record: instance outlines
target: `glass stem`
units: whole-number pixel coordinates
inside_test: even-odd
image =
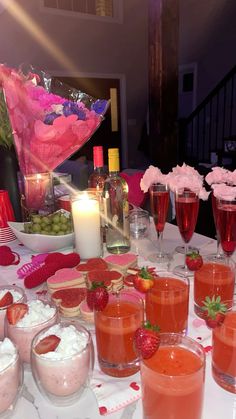
[[[162,257],[162,246],[163,232],[161,232],[157,231],[157,248],[159,258],[161,255]]]
[[[188,251],[188,243],[185,243],[184,246],[184,270],[187,271],[188,271],[188,268],[186,262],[186,258]]]
[[[220,239],[219,232],[216,230],[217,247],[216,257],[219,258],[220,258],[221,254],[220,249]]]

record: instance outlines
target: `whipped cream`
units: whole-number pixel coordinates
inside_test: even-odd
[[[19,322],[17,323],[17,327],[27,327],[31,326],[38,325],[45,322],[50,319],[54,316],[56,312],[56,308],[52,307],[48,304],[44,304],[42,301],[38,300],[33,300],[27,304],[29,308],[29,310]]]
[[[15,361],[17,357],[17,352],[16,348],[13,344],[9,338],[6,338],[2,341],[0,341],[0,371],[2,371]]]
[[[2,299],[5,294],[9,291],[12,295],[13,299],[13,302],[17,302],[18,301],[22,298],[22,294],[14,290],[10,289],[6,289],[8,288],[5,289],[0,291],[0,299]]]
[[[41,335],[40,340],[50,335],[54,335],[58,336],[61,340],[55,351],[44,354],[40,356],[55,360],[59,360],[71,357],[81,352],[86,346],[88,342],[88,334],[82,331],[78,331],[75,326],[71,325],[67,326],[63,326],[59,324],[55,324],[55,325],[48,329],[45,333]]]

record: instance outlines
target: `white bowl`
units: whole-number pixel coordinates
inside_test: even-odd
[[[52,236],[54,235],[33,234],[29,234],[24,232],[24,223],[18,222],[11,222],[13,221],[7,223],[19,241],[23,244],[28,248],[35,252],[40,253],[45,253],[59,250],[60,249],[73,246],[74,240],[74,233],[67,234],[63,235],[58,235]]]

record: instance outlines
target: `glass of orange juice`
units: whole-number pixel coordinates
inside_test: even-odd
[[[234,306],[232,310],[226,313],[224,321],[220,325],[213,329],[212,342],[212,371],[213,377],[218,384],[226,390],[236,394],[236,307]]]
[[[156,279],[153,287],[147,292],[145,296],[146,317],[152,325],[159,325],[161,333],[180,333],[185,334],[187,329],[189,297],[189,281],[187,277],[180,277],[172,273],[164,273]]]
[[[144,418],[153,419],[161,418],[170,419],[174,418],[179,419],[200,419],[203,405],[204,382],[205,376],[205,357],[204,350],[200,344],[188,337],[173,333],[160,333],[160,345],[158,349],[151,358],[141,360],[140,365],[142,396]]]
[[[202,267],[194,273],[194,310],[196,314],[200,317],[204,318],[205,312],[202,310],[203,302],[208,295],[210,298],[220,296],[222,301],[227,303],[228,309],[232,307],[234,292],[235,272],[234,274],[235,266],[234,262],[230,260],[230,261],[226,263],[221,262],[209,262],[203,263]]]
[[[102,371],[107,374],[112,376],[119,377],[129,376],[135,373],[139,370],[139,360],[133,346],[133,337],[136,329],[142,325],[144,318],[143,300],[140,297],[130,292],[121,291],[120,293],[114,294],[110,294],[108,303],[103,311],[95,311],[94,315],[95,319],[95,326],[97,350],[99,364]]]

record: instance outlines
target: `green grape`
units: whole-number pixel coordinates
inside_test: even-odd
[[[36,224],[40,224],[41,222],[41,217],[37,215],[33,215],[32,218],[32,222]]]
[[[56,233],[59,231],[60,231],[60,225],[56,224],[53,224],[52,229],[53,232]]]
[[[65,234],[63,230],[62,232],[61,230],[57,232],[57,235],[64,235]]]
[[[62,224],[67,224],[68,219],[67,218],[65,215],[61,215],[60,220]]]
[[[51,224],[51,220],[50,217],[45,216],[43,217],[42,218],[42,223],[44,223],[46,225]]]
[[[32,232],[37,233],[41,232],[41,228],[40,224],[36,224],[36,223],[32,225]]]
[[[49,233],[45,230],[41,230],[40,233],[41,234],[47,235]]]
[[[55,215],[52,217],[52,221],[54,224],[58,224],[60,221],[60,216],[59,215]]]
[[[60,230],[64,232],[66,231],[68,227],[67,224],[61,224],[60,226]]]

